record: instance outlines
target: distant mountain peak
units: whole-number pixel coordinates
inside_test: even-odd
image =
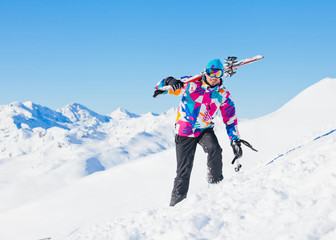
[[[38,104],[34,104],[34,103],[30,101],[27,101],[21,104],[25,106],[28,108],[33,109],[33,107],[34,107],[38,106]],[[41,106],[40,104],[39,107],[40,106]]]
[[[72,122],[91,122],[94,120],[96,120],[101,123],[109,122],[110,121],[110,117],[106,115],[101,115],[93,111],[81,104],[77,103],[71,103],[62,108],[57,110],[57,111],[61,112],[64,116],[68,117]]]
[[[32,102],[28,101],[23,103],[19,102],[13,102],[8,105],[2,106],[2,109],[5,114],[4,118],[11,118],[13,122],[16,126],[19,129],[23,127],[33,128],[40,127],[46,129],[56,126],[62,128],[67,129],[69,128],[65,125],[71,121],[66,117],[59,113],[41,105],[35,104]]]
[[[127,110],[123,108],[120,107],[118,108],[110,114],[108,115],[112,118],[116,120],[118,120],[128,118],[136,118],[140,117],[139,115],[132,113]]]

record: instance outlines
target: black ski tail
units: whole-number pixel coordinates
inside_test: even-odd
[[[258,152],[258,150],[254,149],[252,145],[246,141],[241,139],[240,140],[241,144],[242,143],[254,151]]]

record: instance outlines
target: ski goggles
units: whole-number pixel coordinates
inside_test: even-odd
[[[220,69],[206,69],[206,72],[208,76],[213,77],[219,78],[223,76],[223,71]]]

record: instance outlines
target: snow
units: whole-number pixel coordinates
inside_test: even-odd
[[[175,154],[172,129],[176,115],[176,108],[165,113],[136,115],[120,108],[108,115],[100,115],[80,104],[73,103],[55,111],[31,102],[22,103],[16,102],[0,107],[0,239],[40,239],[44,238],[76,240],[83,239],[336,239],[336,173],[336,130],[336,94],[336,79],[326,78],[303,91],[277,111],[261,118],[241,121],[239,127],[242,138],[250,142],[260,152],[256,153],[245,147],[241,173],[235,173],[230,163],[233,157],[221,118],[216,119],[215,130],[223,150],[224,168],[224,181],[216,185],[208,185],[205,180],[206,172],[206,155],[201,148],[197,149],[188,198],[173,208],[168,206],[175,172]]]
[[[336,151],[336,134],[317,141],[309,143],[298,150],[289,154],[271,165],[260,166],[242,174],[231,176],[220,184],[208,187],[202,186],[197,193],[193,194],[174,208],[160,207],[145,210],[140,212],[130,213],[102,224],[74,232],[68,239],[205,239],[334,239],[336,235],[336,195],[335,190],[336,184],[335,163]]]

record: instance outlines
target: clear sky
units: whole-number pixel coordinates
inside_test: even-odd
[[[227,88],[231,93],[236,104],[238,117],[243,118],[254,118],[273,112],[307,87],[326,77],[336,77],[336,0],[265,1],[252,0],[230,1],[184,1],[180,0],[160,1],[143,1],[33,0],[0,0],[0,77],[1,85],[0,104],[7,104],[14,101],[29,101],[56,109],[73,102],[80,103],[101,114],[107,114],[121,107],[138,114],[150,112],[160,113],[178,105],[179,97],[163,96],[153,100],[152,95],[156,83],[167,76],[175,76],[194,75],[202,71],[208,61],[214,58],[224,59],[228,56],[236,56],[240,59],[264,54],[264,60],[240,68],[235,76],[225,80]]]

